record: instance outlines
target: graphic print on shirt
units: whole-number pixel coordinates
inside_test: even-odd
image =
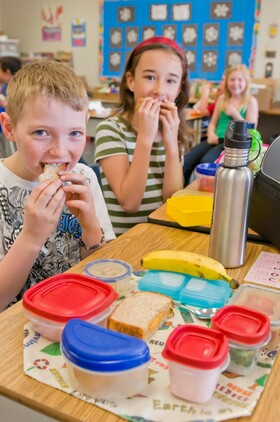
[[[40,281],[51,276],[65,271],[75,264],[80,261],[80,253],[79,240],[81,236],[82,229],[76,217],[70,213],[67,207],[64,207],[63,211],[59,220],[56,233],[52,234],[43,246],[32,268],[25,284],[19,295],[15,298],[11,304],[16,302],[22,298],[24,292],[29,288]],[[1,248],[5,255],[13,244],[22,229],[24,214],[24,205],[26,198],[30,195],[31,191],[16,186],[12,187],[8,190],[6,187],[0,186],[0,217],[2,221],[3,239],[3,244]]]

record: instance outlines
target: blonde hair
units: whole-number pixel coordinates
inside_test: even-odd
[[[228,80],[230,76],[233,72],[237,72],[237,71],[242,73],[246,82],[246,87],[241,97],[241,107],[246,106],[248,102],[250,95],[250,90],[251,78],[249,70],[245,65],[241,64],[239,64],[226,69],[224,73],[225,77],[225,81],[224,92],[223,100],[221,105],[221,109],[225,109],[228,103],[231,96],[231,94],[228,88]]]
[[[88,106],[88,96],[84,85],[81,79],[69,68],[65,65],[51,60],[43,60],[33,62],[25,66],[17,72],[8,85],[7,96],[7,112],[11,119],[12,124],[16,125],[21,115],[24,106],[27,100],[33,96],[38,96],[49,100],[54,99],[68,105],[77,111],[87,110]]]

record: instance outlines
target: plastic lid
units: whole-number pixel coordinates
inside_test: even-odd
[[[216,171],[220,165],[221,164],[211,163],[203,163],[198,165],[197,165],[195,170],[196,170],[197,173],[205,175],[214,176],[215,176],[216,172]]]
[[[154,270],[148,270],[144,275],[138,282],[138,288],[139,290],[155,292],[161,293],[166,295],[174,299],[179,300],[180,292],[182,288],[186,283],[186,275],[184,274],[166,271]]]
[[[190,366],[199,369],[213,369],[222,366],[225,362],[228,356],[229,350],[227,338],[220,332],[204,327],[191,324],[193,325],[183,325],[175,328],[168,338],[162,354],[165,359],[173,361],[177,363]]]
[[[194,277],[186,275],[186,285],[181,289],[179,302],[194,306],[203,307],[215,307],[220,308],[226,304],[232,292],[232,290],[228,282],[224,280],[209,280],[204,278]]]
[[[120,260],[106,259],[100,259],[91,262],[87,264],[84,270],[87,275],[92,277],[96,277],[100,280],[108,282],[116,282],[130,276],[132,270],[130,265],[125,262]]]
[[[278,290],[250,285],[251,284],[244,284],[239,287],[234,295],[231,300],[231,303],[238,305],[245,306],[251,309],[256,309],[259,311],[265,313],[269,317],[271,326],[273,328],[280,328],[280,290]]]
[[[133,368],[143,364],[150,360],[150,354],[148,346],[144,341],[134,337],[114,331],[77,319],[72,319],[66,324],[62,333],[61,346],[62,352],[69,361],[78,366],[88,370],[103,372],[112,372],[125,370]]]
[[[96,279],[78,274],[65,273],[48,278],[35,285],[25,292],[23,298],[23,306],[26,310],[34,313],[41,317],[57,322],[66,322],[72,318],[90,319],[103,311],[110,306],[116,300],[118,296],[112,286]]]
[[[243,306],[233,305],[227,305],[218,311],[211,321],[211,328],[213,328],[220,331],[226,335],[228,339],[237,343],[245,345],[257,345],[266,341],[270,334],[270,322],[268,317],[262,313]]]

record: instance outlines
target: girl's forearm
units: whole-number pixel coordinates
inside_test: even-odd
[[[163,183],[163,190],[162,192],[164,202],[174,193],[179,190],[183,188],[183,176],[182,163],[180,162],[178,150],[177,153],[171,155],[167,153],[166,156],[165,169]]]
[[[35,261],[40,251],[41,247],[34,242],[35,241],[21,232],[7,254],[0,262],[0,311],[4,310],[7,305],[16,297],[24,285]]]
[[[119,202],[123,209],[127,212],[136,212],[138,211],[144,195],[146,187],[148,175],[148,172],[151,154],[151,147],[144,145],[137,141],[132,161],[129,167],[128,172],[122,183],[120,192],[117,196]]]

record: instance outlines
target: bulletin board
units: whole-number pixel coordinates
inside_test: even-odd
[[[190,77],[209,80],[220,80],[225,68],[235,64],[244,63],[252,70],[254,61],[260,6],[260,0],[233,0],[229,1],[205,0],[191,0],[187,1],[173,0],[100,0],[100,77],[119,78],[123,73],[127,59],[134,47],[142,41],[153,36],[164,36],[176,40],[184,50],[189,64]]]

